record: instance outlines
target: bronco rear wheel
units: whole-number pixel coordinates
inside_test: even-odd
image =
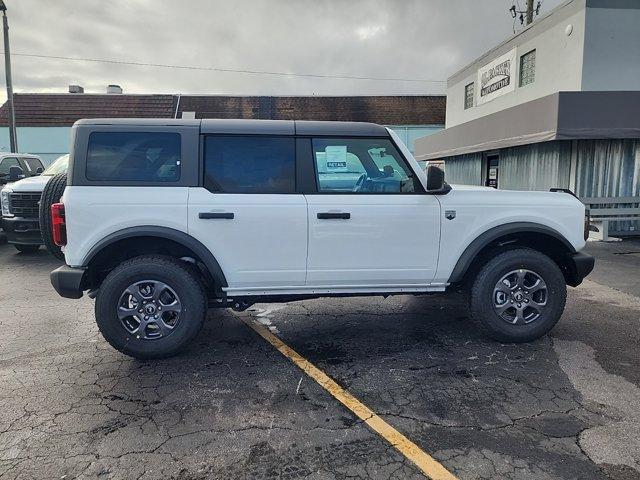
[[[127,355],[140,359],[152,359],[169,357],[181,351],[192,341],[201,329],[206,313],[206,297],[202,283],[192,269],[184,262],[174,258],[156,255],[147,255],[128,260],[110,272],[100,287],[96,300],[95,311],[97,324],[104,337],[114,348]]]
[[[535,340],[549,332],[556,324],[563,312],[566,299],[566,284],[563,274],[553,260],[540,252],[527,248],[508,250],[498,255],[484,265],[473,281],[470,304],[472,315],[482,323],[493,338],[499,341],[519,343]]]

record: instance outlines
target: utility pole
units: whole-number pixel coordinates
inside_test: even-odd
[[[13,93],[11,67],[11,63],[9,41],[9,29],[6,11],[6,6],[3,0],[0,0],[0,11],[2,11],[3,17],[4,49],[7,95],[8,119],[9,128],[10,148],[12,153],[17,153],[18,151],[16,130],[15,121],[15,112],[13,98]]]
[[[533,22],[534,10],[534,0],[527,0],[526,15],[526,24],[528,25],[532,23]]]
[[[512,6],[508,10],[514,20],[514,34],[515,32],[515,23],[518,19],[522,25],[529,25],[533,22],[534,16],[539,16],[542,2],[538,0],[534,8],[534,0],[527,0],[526,6],[526,10],[519,10],[516,6],[516,2],[514,1]]]

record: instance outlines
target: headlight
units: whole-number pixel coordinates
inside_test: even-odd
[[[1,204],[2,216],[8,217],[12,216],[9,209],[9,195],[11,191],[11,190],[4,188],[0,193],[0,200]]]

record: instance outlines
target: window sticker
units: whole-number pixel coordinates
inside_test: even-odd
[[[347,146],[327,146],[325,149],[325,159],[327,172],[348,172],[347,163]]]

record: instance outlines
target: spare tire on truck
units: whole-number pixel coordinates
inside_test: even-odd
[[[59,203],[67,184],[67,173],[60,173],[53,176],[46,184],[41,197],[39,213],[39,223],[42,236],[43,242],[49,252],[59,260],[64,260],[64,255],[60,247],[54,243],[52,234],[51,209],[51,204]]]

